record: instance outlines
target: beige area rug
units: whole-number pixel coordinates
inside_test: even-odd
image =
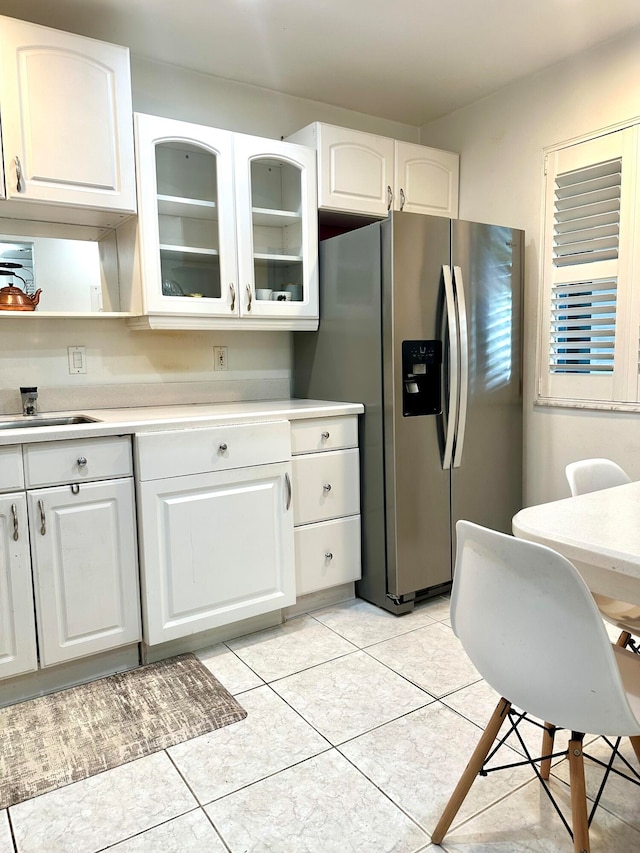
[[[184,654],[176,657],[0,709],[0,808],[5,808],[24,800],[85,778],[243,719],[248,714],[194,655]]]

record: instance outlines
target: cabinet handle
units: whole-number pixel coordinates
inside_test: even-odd
[[[18,541],[19,537],[18,517],[17,512],[17,508],[15,504],[11,504],[11,510],[13,518],[13,537],[14,541]]]
[[[324,556],[327,561],[331,561],[333,559],[333,555],[332,552],[329,551],[325,553]]]
[[[86,457],[82,456],[78,457],[77,462],[78,467],[84,467],[87,465],[87,461]]]
[[[392,204],[393,200],[393,193],[390,185],[388,185],[387,190],[387,210],[390,211],[391,209]]]
[[[80,485],[77,483],[73,483],[75,484],[70,484],[70,487],[72,494],[76,495],[78,494],[80,490]]]
[[[16,155],[15,159],[16,169],[16,186],[17,192],[21,193],[25,190],[22,177],[22,168],[20,158]]]
[[[219,453],[223,453],[227,451],[228,447],[227,443],[224,442],[219,445],[218,451]]]
[[[285,483],[287,491],[286,510],[289,510],[291,504],[292,494],[292,490],[291,481],[288,473],[285,472]]]
[[[252,301],[252,292],[250,284],[247,284],[246,287],[248,299],[247,306],[247,312],[251,311]]]
[[[330,492],[332,488],[331,484],[327,483],[326,482],[323,486],[323,490],[324,492],[328,493]]]
[[[406,198],[405,199],[405,194],[403,189],[401,187],[400,192],[400,211],[402,211],[404,207]]]
[[[329,439],[330,435],[329,431],[323,431],[321,435],[321,438],[325,441]]]
[[[38,500],[38,508],[39,508],[41,524],[40,528],[40,532],[43,537],[46,533],[46,519],[45,515],[44,504],[42,500]]]
[[[235,309],[235,301],[236,297],[235,288],[233,283],[230,283],[229,286],[231,297],[231,301],[230,310],[233,312]]]

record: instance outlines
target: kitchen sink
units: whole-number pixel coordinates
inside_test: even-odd
[[[98,422],[97,419],[81,415],[76,415],[72,416],[50,417],[30,416],[16,417],[9,420],[4,420],[0,421],[0,430],[7,429],[28,429],[41,427],[56,426],[74,425]]]

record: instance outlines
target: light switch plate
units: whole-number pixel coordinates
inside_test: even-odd
[[[84,346],[68,346],[68,354],[69,374],[87,374],[86,359],[86,352]]]

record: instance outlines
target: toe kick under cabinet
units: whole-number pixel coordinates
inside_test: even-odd
[[[131,443],[129,437],[107,437],[76,440],[52,441],[0,447],[0,633],[0,678],[23,674],[139,642],[140,636],[139,594]]]
[[[240,424],[140,434],[135,437],[138,481],[138,514],[142,581],[143,635],[146,643],[151,646],[202,632],[294,604],[296,595],[294,560],[290,422],[275,421],[266,423]]]
[[[359,467],[357,415],[293,421],[292,426],[293,490],[295,530],[296,590],[298,596],[358,580],[361,574]]]

